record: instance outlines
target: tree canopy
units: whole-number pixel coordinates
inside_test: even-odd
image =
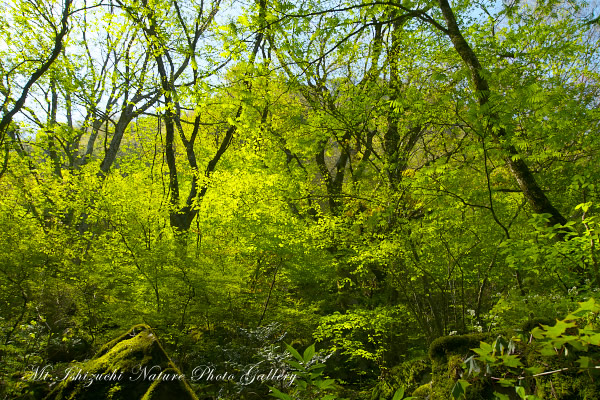
[[[403,1],[165,0],[3,0],[0,27],[0,352],[1,394],[6,397],[41,398],[49,392],[49,383],[26,379],[30,365],[61,364],[90,357],[98,347],[135,324],[151,325],[181,371],[189,376],[195,366],[223,363],[241,368],[252,363],[281,361],[275,350],[283,341],[308,349],[303,355],[286,348],[304,384],[294,388],[189,382],[196,392],[222,398],[326,398],[392,398],[391,388],[410,387],[407,376],[394,383],[398,366],[426,357],[429,346],[447,336],[477,333],[508,336],[534,321],[562,321],[571,328],[584,324],[575,309],[597,312],[592,300],[600,288],[598,212],[600,171],[600,68],[598,6],[584,1],[408,0]],[[571,331],[545,330],[536,333],[538,340],[557,340]],[[314,357],[319,371],[337,381],[314,381],[309,368]],[[542,397],[542,382],[522,389]],[[486,362],[486,347],[475,351]],[[431,398],[449,398],[432,390]],[[453,396],[465,395],[461,385]]]

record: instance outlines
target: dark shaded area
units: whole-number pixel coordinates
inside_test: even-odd
[[[182,374],[169,358],[150,327],[143,325],[137,325],[130,329],[127,333],[103,346],[93,359],[81,364],[70,367],[66,372],[63,381],[44,399],[51,400],[69,399],[88,400],[112,399],[185,400],[193,400],[198,399],[184,379]]]

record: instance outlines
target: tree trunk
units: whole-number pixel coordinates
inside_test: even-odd
[[[566,219],[553,205],[540,187],[531,171],[514,146],[507,143],[502,145],[507,153],[504,159],[512,174],[534,212],[540,214],[545,213],[550,214],[550,222],[552,226],[556,224],[566,225]],[[490,90],[488,82],[484,76],[484,70],[474,52],[461,33],[452,9],[447,0],[439,0],[439,5],[447,25],[446,33],[452,41],[455,49],[469,69],[481,108],[490,109]],[[492,125],[490,131],[495,141],[502,143],[503,139],[507,139],[507,134],[505,129],[497,124],[498,116],[493,112],[488,114],[489,122]]]

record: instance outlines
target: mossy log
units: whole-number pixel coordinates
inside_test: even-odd
[[[187,383],[184,376],[172,362],[160,344],[150,327],[143,325],[137,325],[130,329],[127,333],[103,346],[93,359],[83,363],[73,365],[66,369],[64,375],[55,389],[47,396],[45,400],[118,400],[122,399],[157,400],[197,400],[196,396]]]

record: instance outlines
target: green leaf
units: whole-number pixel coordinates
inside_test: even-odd
[[[537,367],[533,366],[535,367],[529,367],[524,369],[526,373],[530,374],[531,375],[535,375],[541,373],[545,370],[543,367]]]
[[[498,382],[501,386],[506,387],[514,387],[515,383],[515,380],[513,379],[500,379]]]
[[[328,389],[332,387],[335,381],[334,379],[325,379],[327,380],[323,380],[315,381],[314,383],[317,388],[324,390]]]
[[[587,339],[590,344],[596,346],[600,346],[600,333],[598,333],[591,336]]]
[[[395,393],[392,399],[393,400],[402,400],[404,396],[404,391],[405,391],[404,387],[400,387]]]
[[[302,390],[307,390],[308,384],[306,381],[302,380],[296,380],[296,385]]]
[[[270,393],[270,395],[276,398],[283,400],[293,400],[293,398],[291,396],[280,391],[274,387],[269,386],[270,390],[274,393]]]
[[[592,297],[586,301],[579,303],[579,308],[575,311],[568,315],[566,319],[577,319],[583,317],[591,312],[595,313],[600,311],[600,304],[596,302]]]
[[[328,394],[324,396],[319,400],[335,400],[337,399],[337,395],[333,394]]]
[[[305,363],[307,363],[311,361],[315,353],[315,346],[316,345],[312,344],[304,351],[303,358]]]
[[[465,398],[466,388],[471,385],[470,383],[465,380],[459,379],[455,384],[452,389],[451,393],[452,397],[456,400],[461,400],[459,399]]]
[[[585,369],[589,368],[592,364],[592,359],[589,357],[585,356],[581,356],[576,362],[580,364],[580,368],[584,368]]]
[[[286,360],[286,363],[300,371],[304,370],[304,367],[299,363],[293,360]]]
[[[503,356],[502,361],[504,366],[511,368],[515,368],[523,366],[523,365],[517,355],[510,355],[508,356]]]
[[[500,336],[493,342],[492,346],[493,350],[493,354],[497,354],[498,353],[502,355],[504,352],[507,346],[507,342],[504,338]]]
[[[540,354],[544,356],[552,356],[556,355],[556,351],[551,345],[545,344],[540,350]]]
[[[318,373],[316,374],[318,374],[322,373],[323,369],[324,371],[325,365],[323,364],[315,364],[313,365],[306,370],[311,371]]]
[[[294,349],[291,345],[287,344],[286,345],[287,350],[291,353],[293,357],[297,359],[299,362],[303,363],[304,361],[303,357],[300,355],[298,351]]]
[[[494,392],[494,395],[497,400],[510,400],[510,397],[507,395],[496,392]]]
[[[561,335],[568,329],[576,326],[576,322],[569,322],[561,321],[557,320],[557,322],[554,326],[542,325],[542,328],[546,330],[545,335],[551,338],[557,338]]]

